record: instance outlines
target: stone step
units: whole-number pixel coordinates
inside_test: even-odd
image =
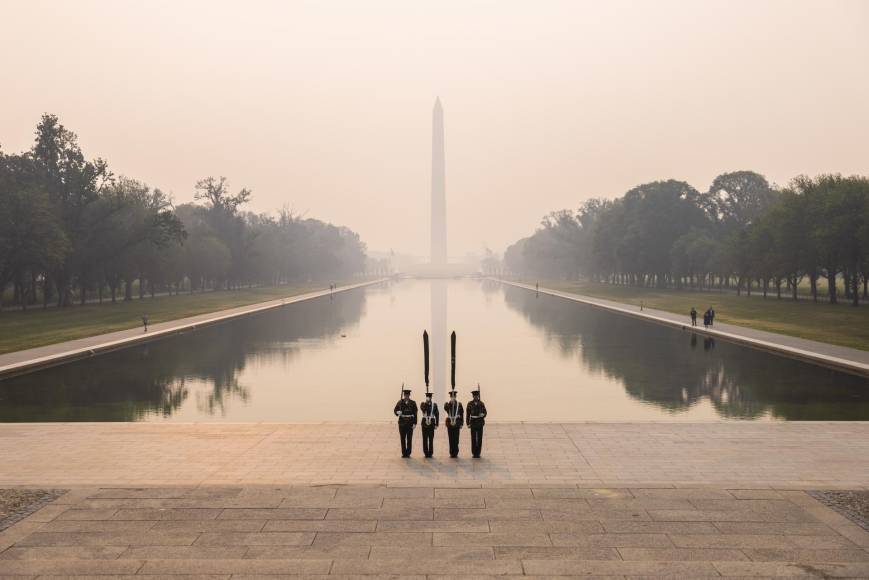
[[[56,576],[127,576],[131,577],[158,576],[207,580],[227,579],[231,576],[236,580],[247,576],[266,575],[299,576],[364,576],[373,579],[379,576],[422,577],[426,576],[481,577],[510,575],[549,576],[571,575],[613,577],[647,576],[690,577],[766,576],[805,577],[807,566],[788,562],[714,561],[635,561],[613,560],[520,560],[454,561],[420,558],[421,554],[414,553],[403,559],[338,559],[334,560],[278,559],[191,559],[136,560],[132,559],[106,560],[66,559],[42,560],[0,560],[0,577],[45,578]],[[811,566],[813,573],[826,577],[869,578],[869,562],[849,562],[845,563],[816,563]]]

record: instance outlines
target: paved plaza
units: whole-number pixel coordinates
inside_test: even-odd
[[[392,423],[304,424],[47,423],[43,424],[0,424],[0,485],[66,486],[77,485],[153,485],[322,484],[404,484],[421,485],[474,483],[618,485],[650,483],[809,487],[861,487],[869,485],[869,422],[714,422],[706,423],[493,423],[486,426],[482,460],[470,459],[468,430],[462,434],[462,457],[450,460],[444,429],[437,430],[434,459],[423,459],[418,429],[413,458],[402,460],[396,426]]]
[[[13,579],[126,576],[181,579],[276,578],[486,578],[498,576],[628,578],[718,578],[722,577],[869,578],[869,534],[799,490],[649,487],[593,488],[563,484],[556,486],[447,487],[341,486],[220,486],[109,488],[74,488],[64,496],[0,534],[0,577]]]
[[[495,423],[486,426],[484,458],[468,459],[466,433],[461,459],[447,458],[444,433],[438,433],[435,458],[422,458],[417,437],[414,457],[402,460],[394,424],[173,424],[133,423],[0,425],[0,485],[70,489],[58,499],[0,534],[0,580],[131,577],[191,580],[338,578],[484,579],[502,575],[541,578],[869,578],[869,533],[808,495],[810,489],[869,487],[869,423],[735,422],[730,423],[523,424]]]

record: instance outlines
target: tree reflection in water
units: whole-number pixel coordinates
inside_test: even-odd
[[[365,310],[365,292],[342,292],[332,298],[322,297],[147,344],[33,373],[0,381],[0,422],[33,421],[139,421],[151,415],[169,416],[178,411],[188,398],[190,384],[196,382],[211,385],[207,392],[197,393],[196,404],[199,411],[210,415],[224,414],[230,401],[245,403],[251,396],[249,388],[239,383],[238,376],[248,363],[275,361],[287,365],[299,352],[304,340],[334,340],[340,332],[358,323]]]
[[[589,369],[619,381],[631,397],[674,413],[682,412],[707,398],[722,418],[750,419],[768,415],[785,420],[822,420],[836,417],[840,420],[865,420],[869,413],[869,380],[719,340],[611,313],[582,304],[514,287],[502,286],[506,303],[542,332],[547,347],[556,350],[566,357],[576,357]]]

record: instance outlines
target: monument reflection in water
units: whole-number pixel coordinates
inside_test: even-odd
[[[449,386],[448,333],[455,329],[458,335],[457,387],[462,401],[467,402],[471,388],[479,381],[493,421],[794,420],[869,420],[869,380],[721,341],[710,343],[698,335],[613,314],[576,303],[490,282],[470,280],[405,280],[309,301],[183,335],[0,382],[0,421],[388,421],[403,380],[411,387],[418,402],[424,395],[421,331],[428,328],[434,345],[432,389],[440,404]]]

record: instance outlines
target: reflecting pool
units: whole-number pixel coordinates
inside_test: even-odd
[[[492,421],[586,421],[869,420],[869,380],[729,343],[611,313],[577,303],[489,281],[463,280],[406,280],[384,283],[291,305],[216,326],[0,382],[0,421],[257,421],[300,422],[389,420],[403,382],[413,389],[417,402],[424,398],[421,332],[426,328],[432,336],[432,390],[440,403],[449,387],[449,331],[457,331],[457,385],[462,401],[479,382]]]

